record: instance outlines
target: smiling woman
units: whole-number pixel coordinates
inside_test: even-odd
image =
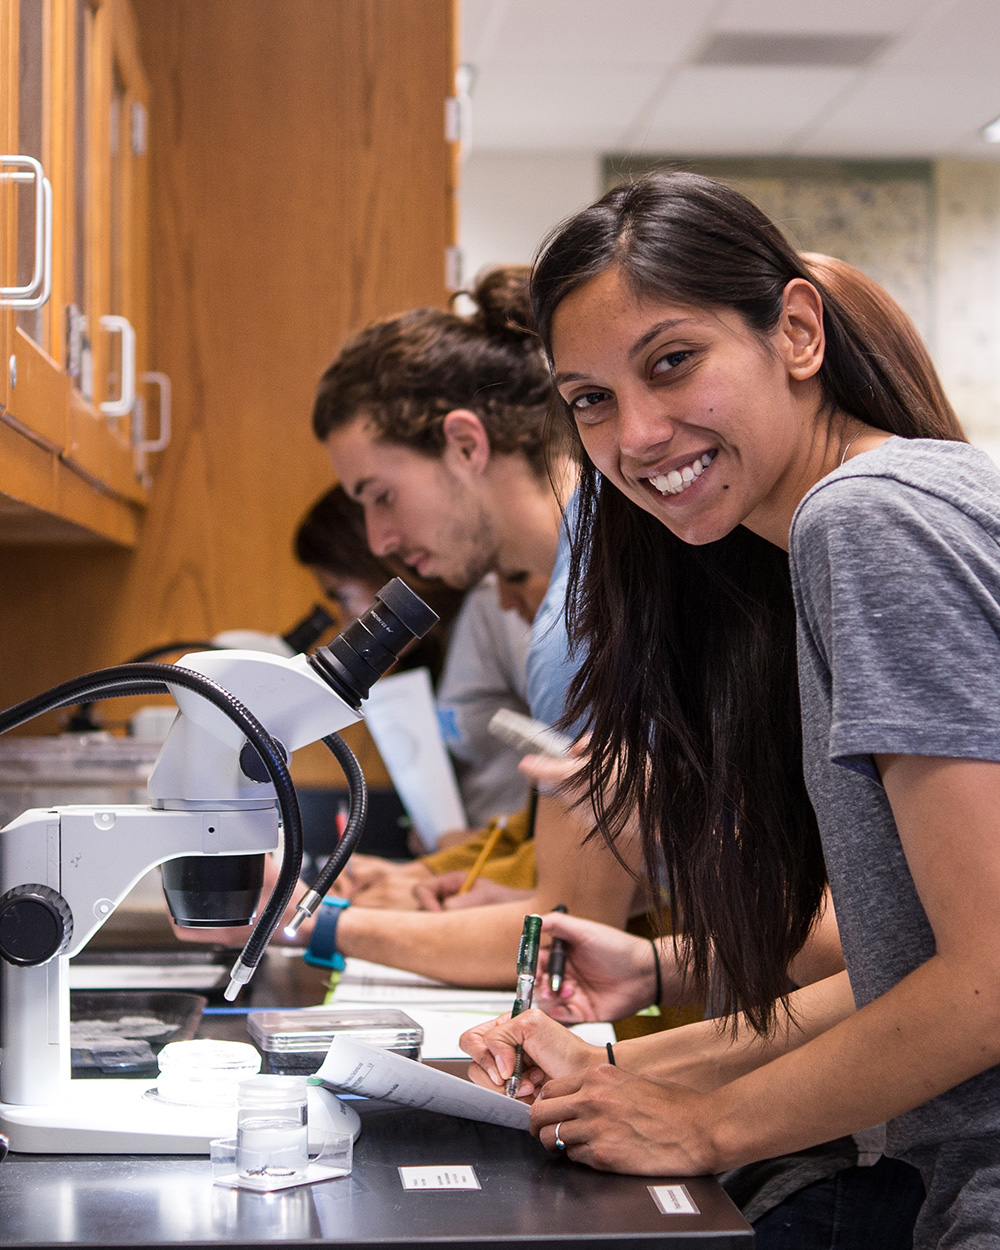
[[[822,355],[822,309],[815,287],[800,281],[785,290],[779,329],[769,335],[757,333],[732,309],[692,309],[637,294],[627,273],[618,264],[566,296],[552,319],[552,350],[560,392],[574,418],[587,455],[628,498],[661,519],[687,543],[703,544],[719,539],[740,523],[782,546],[787,540],[787,515],[821,462],[827,437],[805,444],[795,438]],[[600,337],[592,333],[596,319],[607,321]],[[846,417],[839,413],[838,431],[846,427]]]
[[[1000,475],[986,456],[969,447],[930,370],[881,327],[839,302],[750,201],[710,179],[673,173],[617,189],[558,229],[543,249],[532,280],[535,314],[583,465],[568,612],[582,662],[568,713],[593,731],[587,775],[601,833],[612,841],[637,812],[648,873],[671,897],[683,966],[710,992],[743,1044],[729,1080],[702,1093],[623,1074],[619,1067],[548,1081],[533,1109],[533,1128],[548,1145],[556,1123],[571,1157],[603,1167],[686,1173],[728,1169],[886,1124],[887,1153],[919,1167],[927,1192],[912,1243],[921,1249],[1000,1244],[1000,997],[990,988],[1000,980],[1000,858],[993,815],[1000,800]],[[820,1014],[789,1015],[787,969],[820,915],[827,870],[851,983],[832,977]]]
[[[800,712],[794,675],[795,623],[786,551],[792,514],[807,490],[842,460],[881,443],[887,430],[910,437],[964,438],[931,404],[908,408],[894,362],[871,352],[857,323],[831,298],[823,300],[805,265],[769,220],[738,193],[694,174],[656,175],[615,191],[565,225],[543,251],[532,281],[536,316],[583,459],[571,592],[571,629],[589,657],[577,680],[572,717],[587,717],[593,733],[591,777],[604,829],[612,837],[637,807],[647,832],[647,869],[654,875],[663,863],[670,895],[683,916],[684,950],[694,975],[705,983],[713,958],[716,996],[766,1029],[786,984],[785,970],[814,921],[826,876],[817,825],[802,777]],[[690,468],[700,459],[704,471],[677,494],[662,493],[652,481]]]

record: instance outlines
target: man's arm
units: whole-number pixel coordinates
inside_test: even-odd
[[[356,956],[456,983],[501,988],[514,986],[516,952],[525,913],[545,913],[561,902],[571,913],[622,928],[635,907],[636,881],[598,837],[581,845],[581,821],[558,797],[540,797],[535,832],[537,883],[534,893],[524,900],[456,911],[428,912],[388,911],[351,907],[340,917],[337,932],[337,948],[345,955]],[[634,861],[637,848],[621,844],[623,855]]]

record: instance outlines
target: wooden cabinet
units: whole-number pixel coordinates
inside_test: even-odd
[[[52,279],[57,195],[63,196],[54,156],[62,131],[60,11],[55,0],[17,0],[15,13],[17,62],[13,69],[13,115],[10,128],[14,142],[13,152],[22,163],[28,158],[37,163],[33,168],[23,163],[6,165],[7,183],[13,183],[8,228],[14,235],[15,259],[14,277],[18,289],[31,289],[16,309],[6,309],[11,322],[6,413],[53,451],[64,447],[68,406],[67,380],[58,359]]]
[[[453,240],[453,151],[444,131],[445,98],[454,90],[454,0],[132,0],[150,95],[148,146],[151,277],[148,315],[150,363],[174,379],[174,441],[161,454],[135,546],[4,545],[0,525],[0,707],[171,638],[204,638],[233,627],[282,632],[314,603],[317,587],[291,555],[291,534],[311,503],[332,483],[332,469],[309,424],[316,383],[344,338],[368,321],[419,305],[446,306],[445,255]],[[330,755],[321,747],[295,760],[296,779],[318,785],[338,777]],[[371,781],[381,776],[371,747],[361,746]],[[141,258],[129,289],[142,291]],[[103,713],[111,722],[124,714],[109,705]],[[134,310],[141,341],[142,307]]]
[[[4,285],[29,285],[41,259],[48,298],[41,307],[6,307],[0,314],[5,366],[2,440],[8,455],[0,455],[0,492],[17,506],[0,511],[0,538],[7,537],[5,519],[40,537],[60,532],[58,520],[127,545],[134,541],[144,493],[133,445],[143,404],[135,405],[136,384],[145,371],[148,315],[148,209],[147,180],[148,89],[140,61],[133,14],[127,0],[0,0],[6,38],[2,71],[6,125],[4,153],[20,158],[3,166]],[[46,176],[41,194],[35,174],[40,166]]]

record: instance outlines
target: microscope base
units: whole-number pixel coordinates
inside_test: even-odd
[[[52,1105],[24,1105],[0,1104],[0,1131],[9,1137],[12,1151],[47,1154],[171,1154],[208,1155],[212,1139],[236,1136],[236,1107],[197,1107],[160,1102],[148,1080],[101,1079],[70,1081],[64,1098]],[[319,1086],[309,1086],[309,1135],[318,1139],[331,1133],[350,1134],[355,1140],[360,1132],[360,1120],[356,1111]]]

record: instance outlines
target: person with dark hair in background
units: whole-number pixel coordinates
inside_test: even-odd
[[[527,267],[491,270],[470,293],[477,310],[468,316],[434,309],[419,309],[368,327],[346,344],[321,379],[313,411],[313,432],[326,446],[344,490],[363,506],[370,549],[378,556],[395,556],[424,577],[438,577],[457,588],[468,589],[491,571],[511,580],[534,574],[548,580],[553,566],[564,502],[573,485],[573,469],[562,447],[551,445],[546,419],[553,392],[533,329],[527,295]]]
[[[996,995],[1000,853],[993,826],[1000,793],[1000,555],[1000,477],[986,455],[969,447],[949,407],[914,389],[904,370],[746,198],[714,181],[683,173],[651,176],[615,191],[565,224],[547,243],[533,275],[534,306],[569,426],[583,457],[569,619],[583,654],[569,714],[584,717],[592,736],[583,776],[603,834],[611,840],[638,813],[648,875],[668,889],[678,922],[680,969],[706,988],[739,1037],[755,1037],[738,1066],[705,1089],[669,1084],[605,1065],[548,1081],[532,1109],[533,1131],[574,1158],[615,1170],[682,1174],[722,1170],[886,1125],[888,1164],[918,1168],[927,1190],[913,1237],[917,1248],[1000,1245],[1000,996]],[[788,969],[822,910],[828,873],[848,970],[789,996]],[[853,1244],[908,1244],[907,1199],[872,1193],[865,1212],[870,1226],[899,1209],[897,1227]],[[538,1023],[519,1019],[497,1026],[492,1043],[504,1050]],[[780,1240],[789,1212],[777,1209],[760,1244],[831,1244]]]
[[[439,621],[429,633],[406,649],[392,671],[402,671],[417,667],[427,667],[435,686],[440,678],[450,632],[464,600],[463,594],[438,581],[421,578],[399,562],[374,556],[368,547],[362,510],[338,485],[331,488],[312,505],[298,526],[292,543],[296,559],[310,570],[326,596],[337,607],[339,629],[361,616],[372,604],[378,590],[394,577],[402,577],[438,615]]]

